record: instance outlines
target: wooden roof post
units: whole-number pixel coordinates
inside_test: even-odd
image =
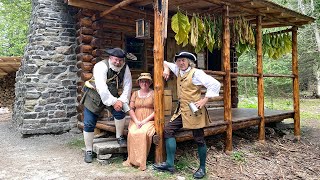
[[[154,92],[155,98],[154,96],[155,102],[154,107],[155,111],[155,115],[154,119],[155,123],[156,134],[160,137],[159,142],[156,147],[155,156],[155,163],[159,163],[164,161],[164,149],[163,132],[165,120],[164,119],[164,86],[162,74],[163,74],[164,49],[164,38],[162,38],[163,32],[162,34],[163,26],[163,15],[164,10],[162,6],[162,0],[154,0],[154,47],[153,51],[154,55]]]
[[[298,29],[295,25],[292,29],[292,73],[294,77],[293,78],[293,89],[294,117],[294,135],[296,140],[300,140],[300,114],[299,95],[299,85],[298,66],[298,59],[297,40],[297,29]]]
[[[231,84],[230,63],[230,39],[229,18],[229,6],[225,5],[223,9],[223,38],[222,56],[223,62],[223,67],[226,74],[223,81],[224,86],[224,119],[227,123],[226,137],[225,142],[225,151],[227,154],[232,152],[232,122],[231,95]]]
[[[258,138],[260,142],[265,143],[265,126],[264,107],[264,87],[263,72],[262,53],[262,18],[261,16],[257,16],[256,23],[257,24],[256,29],[256,43],[257,63],[257,73],[259,76],[257,79],[258,102],[258,115],[261,119],[259,125],[259,133]]]

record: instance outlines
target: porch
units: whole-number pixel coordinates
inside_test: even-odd
[[[262,118],[258,116],[258,109],[242,108],[232,108],[232,130],[236,130],[249,127],[258,125]],[[218,134],[226,132],[227,128],[227,123],[224,119],[224,109],[220,108],[219,109],[215,108],[209,108],[208,111],[211,122],[208,126],[204,128],[205,136],[209,136]],[[294,111],[282,110],[277,110],[265,109],[265,124],[276,122],[280,122],[286,119],[290,118],[294,118]],[[96,124],[98,129],[106,131],[115,133],[115,128],[114,121],[107,118],[103,118]],[[187,129],[182,129],[177,133],[176,138],[177,142],[181,142],[193,139],[192,136],[192,131]],[[129,115],[125,118],[127,119],[126,123],[125,134],[128,133],[127,129],[130,119]],[[172,116],[165,116],[165,123],[167,124]],[[78,124],[80,128],[83,128],[83,122],[79,122]]]

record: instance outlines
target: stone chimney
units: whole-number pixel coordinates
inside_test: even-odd
[[[25,48],[22,64],[16,75],[15,94],[16,95],[13,113],[13,121],[23,135],[33,134],[62,133],[67,131],[76,126],[77,121],[76,114],[77,116],[76,108],[77,104],[76,97],[76,88],[77,74],[75,47],[76,47],[75,28],[75,22],[72,17],[72,13],[68,6],[64,2],[64,0],[32,0],[32,13],[29,28],[28,44]]]

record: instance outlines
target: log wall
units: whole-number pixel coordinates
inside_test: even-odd
[[[120,16],[117,14],[110,14],[101,19],[97,19],[95,13],[96,11],[85,9],[81,9],[75,17],[77,21],[76,27],[77,45],[76,51],[77,55],[77,66],[79,70],[77,74],[79,78],[77,85],[77,95],[78,93],[77,102],[81,100],[83,93],[81,91],[85,81],[90,79],[93,75],[92,74],[93,68],[95,64],[103,59],[109,58],[105,51],[108,48],[119,47],[126,50],[126,37],[135,37],[136,30],[135,27],[135,21],[138,17],[143,18],[140,14],[137,13],[131,16]],[[144,58],[145,56],[144,64],[142,69],[134,69],[130,67],[133,79],[133,90],[139,89],[136,80],[141,72],[149,72],[153,74],[153,39],[144,39]],[[83,110],[83,105],[78,105],[77,109],[78,113],[78,120],[82,122],[83,118],[82,112]],[[108,118],[110,115],[106,109],[103,118]],[[153,25],[151,25],[151,33],[152,31]]]

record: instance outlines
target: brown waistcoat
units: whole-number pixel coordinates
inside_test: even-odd
[[[178,111],[172,116],[171,121],[175,120],[181,113],[183,125],[183,128],[192,129],[197,129],[202,128],[209,124],[209,120],[207,111],[205,107],[202,108],[195,114],[192,113],[188,105],[191,102],[195,102],[201,99],[201,87],[197,86],[192,83],[192,78],[195,71],[194,67],[192,69],[181,77],[180,72],[178,73],[177,82],[177,91],[178,99],[180,103],[180,107]]]

